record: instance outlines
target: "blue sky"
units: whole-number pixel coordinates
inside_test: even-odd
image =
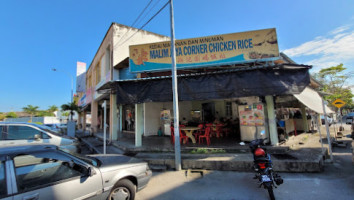
[[[88,67],[112,21],[130,26],[150,0],[103,0],[99,1],[87,0],[0,0],[0,76],[0,112],[21,111],[23,107],[29,104],[38,106],[42,109],[46,109],[51,105],[59,106],[70,101],[70,93],[71,85],[69,76],[64,73],[50,71],[53,67],[71,74],[75,78],[77,61],[86,62]],[[297,63],[314,65],[313,71],[317,71],[321,68],[342,63],[352,71],[354,70],[354,0],[317,0],[277,1],[273,0],[263,1],[250,0],[246,1],[226,0],[174,0],[175,24],[175,33],[177,39],[189,38],[276,27],[280,51],[287,53]],[[143,29],[157,33],[170,36],[169,18],[169,9],[165,9]],[[165,4],[166,0],[153,0],[151,5],[156,5],[145,18],[134,26],[140,27],[160,8]],[[353,80],[347,83],[353,85]]]

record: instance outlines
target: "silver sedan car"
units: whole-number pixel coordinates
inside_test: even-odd
[[[5,146],[0,146],[0,199],[10,200],[25,199],[23,200],[50,199],[116,199],[132,200],[135,196],[135,193],[145,187],[152,175],[147,163],[134,158],[116,154],[98,155],[90,155],[86,157],[76,157],[60,150],[55,145],[41,145]]]

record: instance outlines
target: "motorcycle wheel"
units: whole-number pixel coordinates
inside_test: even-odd
[[[273,187],[272,186],[268,186],[267,188],[269,195],[269,196],[271,200],[275,200],[274,192],[273,191]]]

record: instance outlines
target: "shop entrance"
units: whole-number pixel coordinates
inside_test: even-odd
[[[213,122],[215,118],[215,103],[203,103],[202,106],[203,119],[201,119],[205,122]]]
[[[123,108],[123,130],[128,131],[135,131],[135,105],[124,105]]]

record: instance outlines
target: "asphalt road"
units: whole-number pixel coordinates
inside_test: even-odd
[[[270,199],[266,190],[258,187],[257,180],[253,179],[254,174],[246,172],[218,171],[202,171],[203,175],[197,171],[193,172],[184,170],[180,171],[153,172],[153,176],[146,188],[136,194],[136,200],[209,200],[254,200]],[[283,173],[279,174],[284,178],[284,183],[274,190],[276,199],[297,200],[317,199],[324,200],[348,200],[354,199],[354,166],[352,162],[351,143],[346,148],[334,147],[333,151],[334,163],[325,163],[325,171],[321,173]],[[82,154],[92,154],[83,144],[82,149]],[[349,130],[349,125],[345,125],[345,129]]]
[[[203,176],[199,173],[182,170],[178,172],[174,171],[160,172],[154,172],[151,180],[146,188],[138,193],[137,192],[136,200],[146,200],[150,199],[159,200],[190,199],[197,200],[207,200],[260,199],[269,199],[267,190],[258,187],[257,180],[253,180],[254,173],[222,171],[204,171]],[[331,164],[326,162],[325,171],[321,173],[283,173],[279,174],[284,178],[284,183],[274,190],[276,199],[297,200],[316,199],[327,200],[331,200],[335,199],[339,200],[354,199],[354,166],[352,163],[351,144],[345,148],[334,148],[334,162]]]

